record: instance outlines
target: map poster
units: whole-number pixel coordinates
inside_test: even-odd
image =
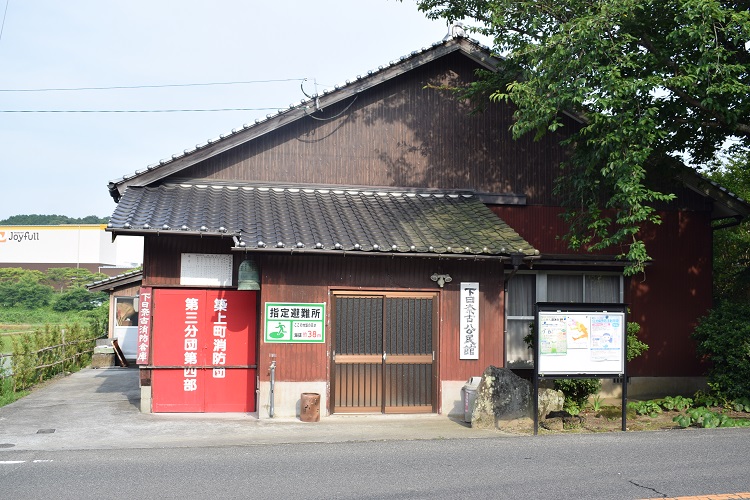
[[[540,354],[545,355],[563,355],[567,354],[567,324],[565,316],[562,315],[558,316],[547,316],[540,320],[541,324],[539,336],[540,350]]]

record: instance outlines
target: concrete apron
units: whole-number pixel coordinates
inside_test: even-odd
[[[35,390],[28,396],[0,409],[0,457],[5,450],[50,450],[233,446],[269,444],[364,441],[482,438],[512,436],[498,431],[473,429],[463,422],[440,415],[337,415],[321,418],[321,422],[303,422],[296,418],[257,419],[257,414],[236,413],[222,414],[145,414],[140,412],[140,393],[138,368],[116,368],[86,369],[49,383]]]

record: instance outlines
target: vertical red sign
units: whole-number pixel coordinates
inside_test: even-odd
[[[139,298],[140,305],[139,306],[138,333],[136,363],[140,365],[148,365],[150,360],[150,336],[152,301],[152,291],[151,287],[141,287]]]
[[[228,290],[167,289],[155,291],[152,341],[152,356],[154,371],[152,375],[154,411],[253,411],[255,406],[256,322],[256,292]]]

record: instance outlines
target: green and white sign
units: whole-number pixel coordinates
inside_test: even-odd
[[[325,343],[324,331],[325,317],[325,303],[275,303],[265,302],[265,321],[264,339],[266,343]]]

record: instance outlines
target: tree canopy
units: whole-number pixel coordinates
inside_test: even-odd
[[[750,221],[745,221],[741,224],[714,232],[714,298],[720,302],[741,302],[748,303],[750,299]],[[750,169],[746,166],[750,165],[750,154],[744,156],[738,155],[714,171],[708,173],[710,178],[746,200],[750,200]]]
[[[562,112],[574,113],[583,121],[580,129],[567,135],[572,157],[563,165],[556,190],[566,205],[570,246],[595,250],[615,245],[622,247],[622,256],[632,262],[626,271],[631,274],[642,271],[648,256],[638,230],[647,222],[660,223],[655,206],[675,198],[651,178],[663,178],[679,159],[696,166],[715,160],[728,140],[733,140],[742,158],[750,148],[750,3],[746,1],[698,0],[417,0],[418,8],[431,18],[466,22],[465,30],[492,37],[495,52],[506,60],[500,72],[483,71],[467,94],[475,97],[489,89],[491,100],[512,102],[516,107],[512,131],[516,137],[530,132],[539,136],[562,127]]]
[[[78,224],[107,224],[108,218],[103,218],[93,215],[86,216],[81,218],[74,218],[66,216],[53,214],[52,215],[30,214],[28,215],[17,215],[11,216],[6,219],[0,221],[0,225],[55,225]]]

